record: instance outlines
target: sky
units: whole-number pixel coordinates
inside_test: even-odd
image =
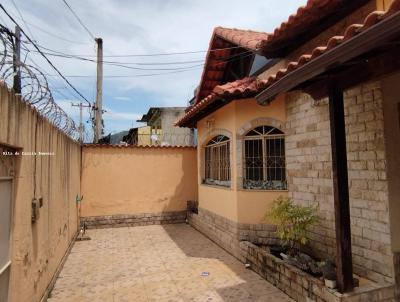
[[[92,34],[103,39],[105,60],[121,63],[130,68],[104,64],[103,101],[105,133],[116,133],[142,124],[136,122],[150,107],[161,106],[186,106],[199,82],[206,53],[213,29],[217,26],[271,32],[307,1],[305,0],[185,0],[66,0]],[[95,60],[96,48],[92,37],[80,24],[62,0],[1,0],[3,5],[25,31],[36,43],[53,51],[76,55],[83,55]],[[74,59],[49,56],[48,58],[89,101],[95,101],[96,83],[96,63]],[[55,100],[74,120],[79,121],[79,110],[70,104],[82,101],[37,53],[31,52],[24,58],[27,64],[36,64],[45,73]],[[3,12],[0,12],[0,23],[12,29],[14,25]],[[192,51],[197,53],[192,54],[152,55]],[[127,57],[123,55],[136,55]],[[84,117],[89,118],[85,112]]]

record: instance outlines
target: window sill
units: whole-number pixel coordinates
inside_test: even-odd
[[[266,189],[262,190],[264,189],[251,189],[241,188],[236,189],[239,191],[250,192],[279,192],[286,193],[290,190],[286,189],[280,190],[274,189],[270,190]]]
[[[214,188],[219,189],[230,191],[232,191],[232,186],[226,186],[211,184],[202,183],[199,185],[206,187]]]

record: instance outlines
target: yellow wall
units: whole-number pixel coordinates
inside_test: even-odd
[[[284,122],[286,119],[285,104],[285,100],[283,95],[279,95],[270,105],[264,106],[259,105],[255,99],[238,100],[232,103],[235,105],[235,129],[238,129],[242,127],[247,123],[255,119],[264,117],[271,118]]]
[[[279,196],[287,196],[287,191],[251,191],[240,188],[240,181],[237,177],[242,174],[238,167],[238,162],[240,159],[241,155],[241,143],[237,139],[238,134],[243,127],[247,126],[257,119],[270,118],[284,122],[286,118],[285,115],[285,103],[284,96],[280,96],[268,106],[262,106],[258,105],[255,99],[236,100],[226,105],[199,121],[197,125],[199,142],[198,153],[199,206],[210,211],[239,223],[261,223],[266,212],[271,206],[273,201]],[[204,159],[204,147],[211,138],[219,134],[223,134],[231,138],[231,188],[227,188],[202,184],[204,169],[203,163]]]
[[[378,10],[387,10],[392,2],[394,1],[392,0],[376,0],[376,5]]]
[[[236,196],[236,191],[230,188],[220,187],[201,184],[199,186],[199,206],[210,211],[219,215],[225,217],[234,221],[238,221],[237,207]]]
[[[151,145],[150,134],[151,136],[151,127],[149,126],[138,127],[138,145],[142,145],[146,146],[147,145]]]
[[[54,152],[54,156],[35,156],[31,155],[6,157],[0,153],[0,177],[4,177],[7,172],[14,175],[14,192],[12,225],[10,302],[36,302],[40,300],[77,230],[78,222],[77,218],[76,195],[80,193],[80,170],[81,152],[80,145],[55,128],[4,86],[0,83],[0,146],[8,145],[24,152]],[[43,197],[43,206],[39,209],[40,217],[33,225],[31,221],[31,199]],[[5,165],[14,165],[14,172],[4,168]]]
[[[150,213],[158,213],[166,211],[181,211],[186,209],[186,201],[191,200],[197,200],[196,172],[196,148],[165,148],[155,147],[151,148],[131,147],[107,147],[85,146],[83,150],[82,185],[82,193],[84,197],[81,210],[81,217],[127,214]]]

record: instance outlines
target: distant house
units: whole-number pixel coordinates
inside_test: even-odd
[[[172,145],[176,146],[185,145],[195,145],[195,132],[191,129],[174,127],[175,120],[182,118],[185,114],[185,107],[151,107],[146,114],[143,115],[141,119],[137,120],[137,122],[146,123],[147,126],[132,128],[124,138],[123,141],[131,145]]]
[[[123,142],[125,142],[129,145],[138,145],[142,146],[151,145],[151,138],[150,140],[151,135],[151,131],[152,131],[150,126],[141,126],[143,127],[139,127],[131,128],[128,133],[123,138]]]
[[[99,141],[100,144],[112,144],[110,145],[120,144],[123,139],[124,136],[128,134],[128,131],[122,131],[113,134],[109,133],[108,135],[102,137]]]

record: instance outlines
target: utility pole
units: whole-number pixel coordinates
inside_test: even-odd
[[[20,94],[21,94],[21,72],[20,67],[21,63],[20,59],[21,39],[21,34],[20,27],[16,25],[15,30],[15,47],[13,55],[13,63],[14,75],[13,88],[15,93]]]
[[[83,143],[83,133],[84,129],[83,118],[83,108],[90,108],[91,106],[90,104],[86,105],[84,105],[81,101],[78,105],[78,103],[76,104],[72,103],[71,106],[74,107],[79,107],[80,111],[80,118],[79,131],[80,137],[79,139],[80,143]]]
[[[95,117],[95,125],[94,142],[97,143],[101,137],[102,133],[102,106],[103,74],[103,41],[100,37],[96,39],[97,47],[97,83],[96,94]]]

